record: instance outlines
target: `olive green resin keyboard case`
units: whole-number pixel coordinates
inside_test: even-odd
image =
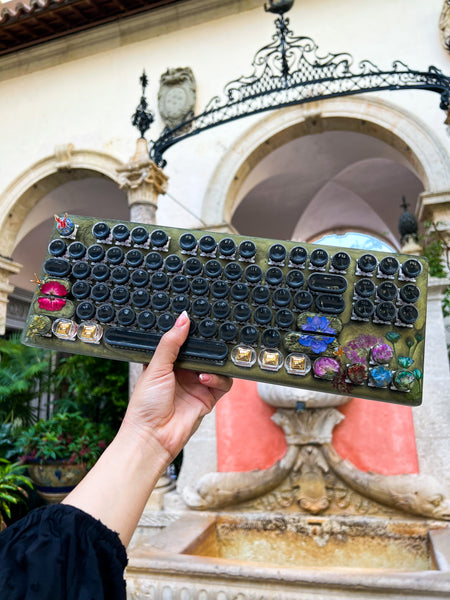
[[[179,313],[186,309],[191,319],[191,332],[176,364],[186,368],[276,384],[415,406],[421,404],[422,394],[428,266],[420,257],[232,235],[65,215],[56,218],[23,334],[24,344],[55,350],[134,362],[148,362],[162,335],[172,326]]]

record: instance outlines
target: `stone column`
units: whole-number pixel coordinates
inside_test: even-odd
[[[137,223],[150,224],[156,224],[156,213],[159,195],[166,193],[168,178],[164,173],[149,157],[149,152],[146,138],[138,138],[136,145],[136,151],[127,164],[118,169],[119,177],[119,187],[126,190],[130,212],[130,220]],[[174,487],[169,477],[163,475],[159,480],[147,504],[147,508],[151,510],[158,510],[162,508],[163,497],[165,493]],[[130,363],[129,376],[129,390],[131,394],[142,369],[142,364]]]
[[[14,274],[18,273],[22,267],[19,263],[15,262],[10,258],[0,256],[0,336],[5,333],[8,298],[8,295],[13,292],[14,288],[9,282],[9,277]]]

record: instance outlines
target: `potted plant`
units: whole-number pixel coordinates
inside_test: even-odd
[[[78,411],[74,413],[57,413],[47,420],[41,420],[21,432],[16,442],[16,449],[22,456],[22,462],[26,464],[31,478],[35,484],[38,494],[46,501],[50,503],[60,502],[84,476],[113,437],[112,429],[102,424],[98,424],[82,416]]]
[[[0,532],[6,527],[5,518],[11,518],[11,506],[23,501],[27,498],[27,494],[26,487],[33,488],[30,479],[24,475],[25,467],[18,463],[13,463],[0,457]]]

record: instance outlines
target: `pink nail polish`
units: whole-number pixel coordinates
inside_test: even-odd
[[[199,377],[202,383],[207,383],[211,380],[211,376],[208,374],[200,374]]]
[[[183,311],[178,317],[174,325],[176,327],[180,327],[184,325],[189,319],[188,314],[186,311]]]

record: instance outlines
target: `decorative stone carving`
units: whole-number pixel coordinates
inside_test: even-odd
[[[282,408],[297,408],[300,406],[306,408],[315,408],[337,406],[347,403],[350,399],[349,397],[340,395],[288,387],[266,383],[258,383],[257,389],[259,395],[263,401],[270,405]]]
[[[72,166],[72,164],[74,145],[70,143],[66,144],[55,146],[55,158],[58,170],[65,169],[70,169]]]
[[[19,272],[22,267],[19,263],[15,262],[11,259],[0,256],[0,335],[4,335],[5,331],[6,319],[8,299],[8,295],[13,292],[14,288],[8,281],[10,276]]]
[[[192,115],[196,101],[196,82],[192,71],[189,67],[170,68],[160,77],[160,88],[158,94],[158,107],[160,115],[166,126],[170,129],[175,127]]]
[[[440,33],[442,44],[445,49],[450,52],[450,0],[445,0],[443,4],[442,10],[440,15],[439,24]]]
[[[357,469],[350,461],[342,459],[330,444],[324,444],[322,450],[328,463],[338,476],[353,489],[366,496],[382,503],[410,513],[435,519],[450,520],[450,499],[446,497],[440,482],[432,476],[417,474],[383,475],[370,472],[366,473]]]

